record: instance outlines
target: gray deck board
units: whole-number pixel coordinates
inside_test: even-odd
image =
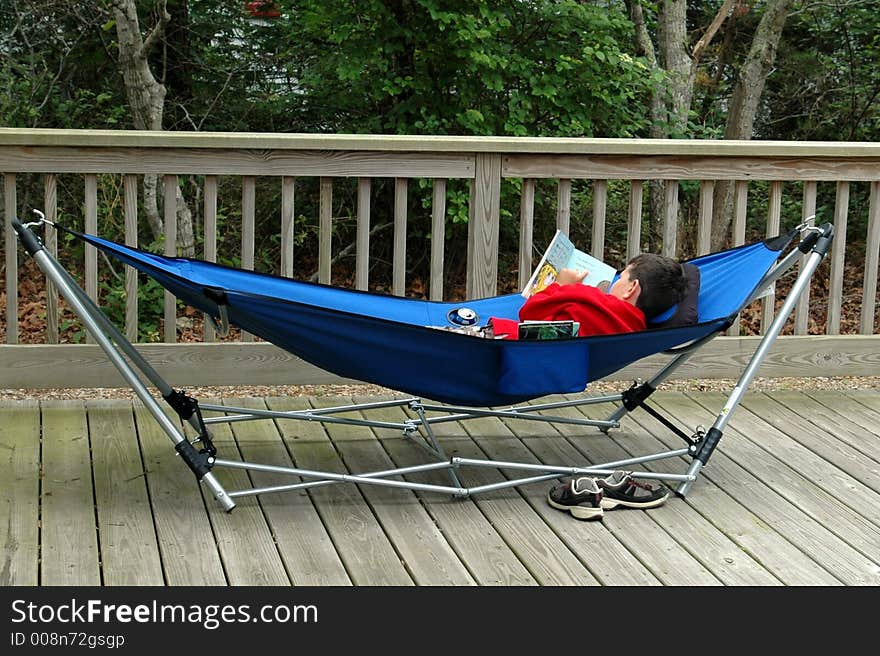
[[[645,518],[654,522],[645,524],[647,533],[657,536],[659,528],[670,536],[664,539],[667,548],[662,560],[653,553],[657,547],[650,544],[642,547],[643,559],[650,558],[664,582],[679,584],[715,584],[719,581],[727,585],[779,585],[779,579],[758,563],[733,540],[714,526],[707,518],[692,507],[674,498],[661,507],[645,511],[620,508],[608,512],[606,520],[612,529],[621,532],[621,539],[628,544],[639,544],[626,533],[638,529]],[[626,417],[620,430],[612,431],[611,439],[599,437],[594,433],[575,426],[560,424],[555,428],[545,423],[546,429],[557,430],[567,436],[571,443],[587,461],[593,464],[623,459],[635,455],[623,447],[639,438],[633,420]],[[582,415],[596,420],[607,416],[607,408],[596,407],[583,410]],[[681,570],[702,573],[699,581],[682,580]],[[663,446],[655,442],[635,452],[660,451]],[[580,410],[572,408],[555,412],[563,416],[577,416]],[[681,472],[684,466],[682,461],[675,467],[664,468],[665,472]],[[691,559],[696,560],[702,569],[693,567]],[[541,444],[540,438],[527,443]],[[525,427],[517,432],[524,433]],[[676,543],[668,542],[671,537]]]
[[[280,555],[293,585],[349,585],[350,581],[334,548],[332,542],[307,493],[301,490],[261,496],[259,501],[276,541]],[[274,423],[270,422],[253,422],[233,425],[242,455],[250,462],[269,463],[287,467],[292,466],[289,454]],[[270,486],[290,483],[289,477],[254,471],[251,475],[256,486]],[[266,403],[258,399],[238,399],[233,403],[249,408],[266,409]],[[256,497],[249,497],[244,503],[253,504]]]
[[[722,445],[714,455],[704,473],[725,488],[731,495],[740,497],[759,515],[845,583],[861,585],[877,585],[880,581],[880,567],[849,543],[854,541],[872,543],[872,538],[859,534],[859,524],[872,531],[871,525],[845,512],[845,506],[773,455],[756,446],[736,430],[735,417],[726,431]],[[679,396],[658,393],[658,401],[669,413],[686,421],[696,419],[691,406]]]
[[[474,501],[536,580],[542,585],[599,585],[600,581],[580,557],[571,550],[555,530],[549,530],[543,515],[546,502],[536,508],[529,499],[527,488],[520,492],[508,489],[484,493],[473,497]],[[489,455],[486,450],[487,444],[474,440],[472,432],[476,425],[483,424],[483,435],[489,443],[505,442],[514,439],[498,420],[485,422],[481,419],[463,423],[460,427],[449,423],[439,424],[434,428],[448,454],[466,458],[484,459]],[[498,470],[485,468],[469,468],[461,472],[469,486],[487,485],[507,480]],[[450,434],[465,438],[448,445],[446,436]]]
[[[228,582],[232,585],[288,585],[289,581],[267,520],[258,501],[253,499],[246,503],[239,504],[231,513],[224,512],[203,488],[210,519],[217,539]],[[228,460],[242,460],[237,436],[227,423],[211,428],[212,435],[219,452]],[[228,490],[252,486],[252,481],[248,473],[242,470],[225,469],[216,473]]]
[[[45,441],[42,455],[43,467],[43,483],[41,493],[42,559],[41,584],[46,585],[99,585],[101,580],[88,427],[85,405],[81,401],[49,401],[41,403],[43,431],[54,438]]]
[[[417,585],[474,585],[474,580],[446,539],[412,491],[367,484],[360,486],[362,493]],[[394,468],[393,463],[371,430],[343,424],[329,424],[327,431],[350,472],[380,471]]]
[[[40,411],[38,401],[13,402],[0,400],[0,478],[4,490],[3,502],[0,506],[0,530],[2,534],[3,555],[0,570],[0,585],[37,585],[39,581],[39,558],[40,474],[41,464],[40,441]]]
[[[673,497],[655,510],[607,510],[602,521],[582,522],[549,507],[545,500],[551,481],[458,499],[434,492],[338,483],[274,494],[240,497],[233,513],[223,512],[180,461],[171,442],[138,401],[0,401],[0,478],[3,482],[0,584],[7,585],[699,585],[878,585],[880,572],[880,391],[854,390],[840,393],[794,392],[748,393],[733,416],[715,453],[686,498]],[[486,418],[434,425],[449,456],[570,464],[594,463],[683,446],[681,441],[639,409],[606,436],[589,427]],[[430,457],[392,429],[274,420],[211,426],[220,458],[347,473],[421,464]],[[726,397],[716,393],[659,392],[651,401],[685,427],[710,425]],[[229,489],[299,482],[299,477],[221,468],[215,475]],[[283,410],[348,403],[349,399],[320,398],[227,399],[226,403]],[[498,482],[524,473],[466,466],[459,472],[468,486]],[[553,415],[607,417],[609,405],[553,410]],[[646,470],[681,473],[686,468],[686,457],[644,464]],[[398,422],[410,415],[398,406],[369,411],[369,417]],[[442,470],[408,476],[409,480],[449,485],[448,473]]]
[[[104,585],[164,585],[164,579],[152,512],[147,491],[145,472],[137,439],[131,403],[113,400],[94,400],[86,403],[89,420],[93,468],[103,580]]]
[[[361,492],[356,486],[343,483],[311,488],[308,492],[335,548],[345,570],[335,570],[335,576],[347,578],[353,585],[413,585],[412,579]],[[301,469],[342,473],[348,472],[322,424],[307,422],[280,422],[280,428],[297,467]],[[275,410],[304,409],[311,406],[306,399],[270,400],[270,407]]]
[[[215,536],[212,531],[204,500],[197,485],[193,484],[195,477],[187,467],[183,467],[170,439],[162,430],[142,403],[138,401],[133,404],[137,429],[145,464],[150,498],[167,585],[184,585],[221,586],[227,584]],[[199,554],[193,559],[190,554]]]
[[[460,499],[428,492],[415,492],[424,506],[478,584],[496,586],[517,586],[538,585],[536,580],[473,499]],[[406,440],[401,439],[401,431],[379,428],[376,433],[386,451],[398,467],[407,467],[425,463],[425,454]],[[436,471],[408,477],[409,480],[440,485],[451,485],[451,479],[446,471]],[[393,407],[377,411],[374,416],[382,420],[399,422],[409,417],[401,408]],[[463,438],[448,436],[444,441],[444,447],[451,452],[457,450]]]
[[[690,494],[684,501],[738,547],[742,553],[750,557],[785,584],[835,585],[840,583],[828,571],[793,545],[733,495],[728,493],[707,476],[700,479],[700,494]],[[625,417],[620,430],[612,431],[609,437],[630,455],[655,452],[677,445],[664,443],[652,434],[650,424],[641,425],[631,417]],[[680,473],[686,461],[682,458],[677,460],[660,461],[646,465],[646,470],[668,473]],[[597,439],[594,434],[571,439],[588,454],[594,449]],[[742,556],[728,554],[722,557],[733,567],[739,566]],[[594,418],[602,415],[595,413],[586,413]]]

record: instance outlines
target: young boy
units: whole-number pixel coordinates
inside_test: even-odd
[[[688,284],[682,265],[673,259],[655,254],[646,253],[635,256],[608,290],[608,282],[597,287],[581,284],[587,273],[566,269],[561,270],[555,283],[528,298],[519,313],[520,321],[532,320],[549,321],[571,320],[579,322],[579,336],[632,332],[646,329],[646,321],[663,312],[683,299]],[[496,334],[503,332],[514,333],[508,326],[495,325]]]

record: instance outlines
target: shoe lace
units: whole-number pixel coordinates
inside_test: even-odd
[[[630,476],[629,480],[629,484],[642,489],[650,491],[653,491],[654,488],[648,483],[636,478]]]

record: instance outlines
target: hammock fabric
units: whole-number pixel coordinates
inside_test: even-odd
[[[349,290],[231,268],[195,259],[160,256],[90,235],[73,233],[83,240],[153,278],[186,303],[216,318],[219,314],[218,302],[225,302],[230,323],[280,347],[321,368],[347,378],[372,383],[450,404],[473,406],[493,406],[517,403],[548,394],[580,392],[590,383],[644,357],[696,340],[725,329],[755,290],[757,284],[794,236],[790,234],[689,260],[700,269],[699,317],[695,325],[622,334],[547,341],[515,341],[486,339],[435,329],[430,326],[449,326],[448,312],[464,307],[474,310],[482,324],[491,316],[516,319],[524,298],[515,294],[451,304]]]

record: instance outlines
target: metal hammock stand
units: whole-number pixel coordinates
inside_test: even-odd
[[[236,498],[341,483],[388,486],[464,497],[569,476],[602,476],[624,469],[634,476],[676,484],[675,493],[685,496],[721,440],[725,427],[832,242],[833,225],[814,227],[805,222],[790,233],[785,243],[800,232],[801,238],[797,246],[781,259],[772,254],[772,263],[730,316],[701,323],[702,330],[680,333],[678,346],[657,348],[671,358],[650,380],[634,384],[624,392],[562,401],[477,408],[464,404],[427,402],[420,396],[335,407],[278,412],[201,403],[184,392],[174,389],[121,333],[60,263],[47,251],[31,227],[48,223],[39,212],[40,220],[24,225],[14,219],[12,224],[23,246],[64,298],[171,441],[184,462],[227,512],[233,510]],[[594,428],[605,433],[619,426],[623,416],[639,407],[652,414],[684,442],[682,448],[588,466],[540,464],[447,456],[433,428],[440,423],[465,421],[482,417],[513,418]],[[403,436],[425,450],[432,460],[421,465],[349,474],[229,460],[219,457],[208,427],[217,424],[267,419],[307,421],[399,430]],[[741,309],[805,257],[799,275],[709,430],[697,429],[688,434],[646,403],[653,392],[701,347],[723,332]],[[254,327],[236,313],[237,296],[248,297],[246,293],[201,286],[207,300],[200,304],[220,331],[227,329],[231,320],[252,332]],[[221,468],[253,470],[301,477],[301,483],[227,491],[214,473]],[[468,487],[458,472],[467,467],[488,467],[522,471],[522,476],[491,484]],[[559,409],[601,403],[617,404],[605,421],[552,414]],[[680,474],[652,472],[634,469],[647,462],[685,457],[690,465]],[[408,411],[410,417],[403,421],[380,421],[349,414],[397,406]],[[167,415],[147,387],[150,383],[196,434],[192,439]],[[450,485],[422,483],[402,477],[437,470],[449,472]],[[119,245],[74,233],[99,247],[125,249]],[[462,340],[497,342],[435,331],[430,332]],[[151,260],[177,264],[185,260],[149,255]],[[180,295],[175,284],[162,283]],[[586,342],[595,338],[581,338],[567,342]],[[639,334],[643,340],[655,331],[648,331]],[[142,252],[127,248],[126,254]]]

